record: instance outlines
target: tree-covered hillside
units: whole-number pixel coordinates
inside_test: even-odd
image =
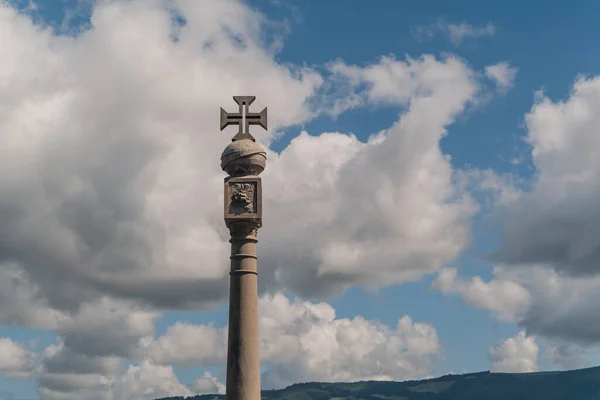
[[[461,375],[449,375],[434,379],[402,382],[377,382],[373,381],[352,383],[308,383],[296,384],[284,389],[262,392],[262,399],[269,400],[356,400],[360,399],[377,400],[589,400],[600,399],[600,367],[558,372],[547,372],[520,374],[490,373],[485,372]],[[225,400],[225,395],[201,395],[187,398],[185,400]],[[183,400],[183,397],[171,397],[159,400]]]

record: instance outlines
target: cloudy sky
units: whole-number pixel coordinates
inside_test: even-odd
[[[269,131],[254,131],[268,153],[268,168],[263,174],[265,223],[259,234],[260,329],[263,389],[278,388],[302,381],[402,380],[474,371],[523,372],[600,365],[600,147],[600,58],[597,53],[599,3],[582,1],[577,8],[563,1],[432,2],[168,0],[0,0],[0,399],[91,400],[149,400],[160,396],[224,392],[229,236],[222,219],[222,178],[219,157],[235,130],[218,131],[218,107],[235,110],[232,95],[256,95],[255,109],[269,108]]]

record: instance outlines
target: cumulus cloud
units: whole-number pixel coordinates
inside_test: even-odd
[[[516,282],[526,288],[531,295],[532,300],[531,305],[520,321],[521,325],[527,328],[528,332],[538,335],[543,335],[549,338],[566,340],[586,346],[592,345],[600,341],[600,324],[596,323],[598,312],[596,305],[600,299],[598,295],[600,291],[600,277],[585,278],[564,276],[545,266],[523,266],[519,268],[510,267],[499,270],[502,278]]]
[[[168,343],[158,338],[162,353],[155,351],[151,363],[144,354],[158,309],[199,309],[221,303],[227,294],[228,234],[222,220],[222,178],[218,157],[232,134],[217,132],[217,109],[232,107],[232,94],[256,94],[258,107],[269,106],[271,132],[256,131],[257,139],[267,148],[281,129],[306,122],[320,113],[333,114],[368,104],[388,104],[404,111],[396,122],[364,142],[344,133],[301,134],[280,154],[268,149],[269,165],[264,174],[265,227],[259,233],[261,290],[287,290],[302,296],[333,296],[351,285],[377,287],[420,278],[455,258],[469,241],[470,218],[478,207],[455,181],[454,170],[438,145],[448,126],[477,99],[482,76],[457,57],[384,58],[363,68],[336,60],[321,70],[276,62],[273,47],[263,33],[267,18],[242,3],[234,1],[115,1],[95,3],[89,28],[70,37],[39,26],[4,2],[0,2],[0,91],[0,169],[0,178],[0,323],[53,330],[60,341],[43,352],[36,378],[45,399],[105,398],[100,394],[124,390],[122,398],[144,398],[162,393],[185,394],[191,388],[175,380],[168,358]],[[326,353],[309,334],[301,344],[288,333],[287,343],[265,346],[264,355],[285,360],[287,345],[310,353],[264,378],[274,385],[289,381],[293,373],[337,379],[417,375],[428,369],[428,357],[438,350],[434,328],[403,318],[394,329],[370,321],[335,319],[332,308],[299,303],[310,320],[316,321],[332,359],[312,364],[309,359]],[[378,367],[354,360],[340,341],[362,346],[363,354],[388,360]],[[125,379],[157,383],[140,395],[143,385],[115,378],[126,365]],[[274,330],[297,332],[276,317]],[[339,102],[340,89],[348,91],[350,102]],[[194,387],[207,387],[213,378],[207,376]],[[388,352],[402,358],[402,364],[384,357]],[[168,331],[195,329],[179,324]],[[292,323],[307,328],[299,317]],[[215,364],[223,356],[212,354]]]
[[[600,149],[599,114],[594,112],[600,105],[600,77],[577,79],[568,98],[563,101],[553,101],[538,92],[536,102],[526,117],[527,139],[532,148],[532,157],[538,174],[532,190],[508,218],[507,227],[501,247],[495,256],[497,261],[509,264],[546,264],[563,274],[574,276],[590,276],[598,273],[600,264],[600,206],[597,199],[600,194],[600,160],[596,155]]]
[[[33,352],[22,345],[14,341],[10,338],[0,338],[0,372],[7,378],[26,378],[32,375],[37,365],[37,355]]]
[[[272,188],[265,201],[265,208],[270,210],[264,227],[282,220],[295,229],[264,229],[260,270],[267,272],[265,281],[274,276],[283,287],[305,296],[328,295],[340,292],[351,283],[374,287],[415,279],[435,271],[458,254],[469,241],[469,220],[477,208],[472,199],[454,186],[453,171],[448,159],[440,151],[439,142],[446,133],[446,126],[475,99],[479,86],[473,72],[456,56],[440,60],[426,55],[417,60],[399,61],[389,57],[382,58],[379,63],[364,68],[337,62],[329,66],[335,78],[358,90],[357,94],[366,101],[403,107],[408,109],[393,126],[373,136],[364,144],[352,136],[331,133],[314,136],[304,133],[297,137],[278,155],[270,155],[270,167],[265,173],[265,184]]]
[[[86,304],[79,313],[70,318],[58,331],[59,344],[46,347],[40,355],[35,355],[36,367],[33,376],[36,380],[40,394],[46,399],[52,400],[57,399],[149,400],[161,397],[176,395],[190,396],[194,394],[223,392],[223,385],[215,378],[207,372],[201,377],[188,385],[180,382],[170,365],[157,364],[148,358],[145,344],[152,340],[154,333],[154,319],[157,313],[141,309],[131,303],[105,298],[93,304]],[[20,362],[16,354],[9,354],[13,364]],[[207,338],[199,337],[205,342]],[[191,337],[192,341],[198,337]]]
[[[189,367],[201,365],[208,366],[216,366],[223,365],[226,359],[227,343],[227,327],[218,328],[213,325],[196,325],[178,322],[169,327],[165,335],[160,337],[153,341],[145,343],[148,355],[154,362],[165,365],[172,364],[177,364]]]
[[[595,111],[600,105],[600,77],[581,77],[576,80],[568,97],[560,101],[553,101],[539,92],[531,110],[526,116],[527,137],[536,171],[530,190],[521,195],[518,202],[505,213],[505,229],[499,249],[493,255],[493,260],[505,267],[498,270],[504,279],[511,280],[526,288],[531,295],[531,305],[519,322],[530,332],[557,340],[573,341],[587,347],[600,342],[600,327],[596,322],[598,294],[600,287],[599,267],[600,263],[600,209],[597,199],[600,195],[600,161],[596,155],[600,148],[599,116]]]
[[[65,312],[49,307],[47,299],[40,292],[39,286],[35,284],[29,279],[26,271],[14,264],[10,263],[0,263],[0,325],[10,325],[25,326],[38,329],[45,329],[52,330],[56,329],[69,318]]]
[[[588,353],[600,342],[600,324],[596,322],[600,316],[597,305],[600,300],[600,277],[574,277],[562,275],[545,265],[529,266],[496,266],[493,270],[493,278],[486,282],[478,276],[467,279],[459,278],[455,269],[445,269],[440,272],[432,284],[433,288],[447,294],[459,295],[469,304],[492,312],[504,320],[515,321],[531,335],[536,335],[550,340],[550,346],[560,346],[566,342],[575,347],[567,350],[579,349]],[[563,363],[557,361],[554,365],[559,366]]]
[[[180,29],[177,42],[171,41],[172,20],[166,2],[100,2],[92,15],[93,28],[76,37],[55,36],[48,30],[41,30],[4,3],[0,7],[3,56],[2,70],[3,94],[0,121],[4,134],[0,140],[2,170],[13,171],[0,181],[0,213],[5,223],[0,233],[0,259],[26,271],[26,276],[53,308],[73,310],[77,305],[105,294],[144,300],[166,308],[202,304],[222,298],[226,290],[227,247],[218,202],[222,181],[218,157],[229,138],[205,124],[214,119],[219,105],[230,103],[230,93],[252,92],[271,105],[271,125],[275,128],[304,121],[312,115],[305,102],[322,79],[315,72],[279,66],[259,40],[261,16],[238,2],[216,2],[212,8],[184,0],[174,5],[188,23]]]
[[[339,319],[335,319],[335,310],[326,303],[312,304],[305,302],[290,303],[282,294],[266,298],[261,301],[263,313],[261,319],[263,334],[260,339],[263,344],[265,361],[272,366],[262,377],[266,387],[281,387],[295,382],[320,380],[335,381],[350,381],[374,379],[393,379],[422,376],[428,373],[440,349],[436,330],[429,324],[413,322],[408,316],[401,317],[395,327],[389,327],[374,321],[367,321],[361,317]]]
[[[84,304],[72,320],[65,324],[57,331],[62,334],[64,346],[90,356],[111,356],[118,355],[131,357],[134,355],[128,351],[139,343],[140,338],[153,334],[153,321],[159,314],[155,312],[139,309],[124,302],[103,298],[96,302]]]
[[[465,39],[472,38],[477,38],[489,36],[493,36],[495,34],[496,30],[495,26],[490,22],[483,26],[477,27],[465,21],[458,23],[452,23],[440,17],[428,25],[420,26],[412,28],[411,32],[414,38],[418,40],[429,40],[438,35],[446,36],[454,46],[458,46],[462,44]]]
[[[209,372],[190,383],[181,383],[173,371],[173,365],[188,367],[225,366],[227,327],[179,323],[169,327],[164,335],[156,338],[148,335],[148,317],[130,312],[126,318],[99,315],[99,320],[86,331],[80,327],[69,335],[64,335],[58,345],[51,345],[38,355],[9,339],[0,339],[0,350],[3,354],[0,371],[12,378],[32,376],[37,380],[39,392],[46,399],[73,399],[148,400],[165,396],[188,396],[201,393],[224,393],[224,384]],[[264,388],[281,388],[296,382],[317,380],[340,381],[408,379],[428,375],[439,356],[440,346],[435,328],[427,323],[413,322],[409,316],[402,316],[394,328],[356,316],[352,319],[336,317],[335,309],[326,303],[313,303],[299,300],[293,301],[279,293],[261,297],[259,304],[260,316],[261,362],[265,369],[262,378]],[[104,324],[113,344],[98,339],[97,324]],[[89,348],[73,344],[73,335],[80,341],[91,343]],[[126,364],[126,354],[133,354],[137,362]],[[134,334],[140,338],[135,345],[131,339]],[[112,310],[120,316],[127,314],[120,310]],[[121,325],[110,321],[121,320]]]
[[[34,26],[29,19],[3,3],[0,13],[3,29],[3,95],[0,121],[3,130],[1,168],[14,172],[0,177],[0,260],[18,273],[31,293],[25,305],[70,312],[105,295],[145,302],[161,308],[204,308],[224,299],[226,291],[228,235],[221,219],[222,176],[218,157],[230,137],[207,125],[220,105],[228,107],[231,93],[252,93],[270,107],[272,131],[309,120],[317,113],[311,105],[325,78],[309,68],[278,65],[261,38],[262,15],[237,2],[200,3],[185,0],[165,3],[157,0],[97,3],[91,18],[92,28],[74,37],[58,36]],[[402,62],[386,56],[372,66],[358,67],[336,61],[328,67],[332,82],[343,82],[363,103],[386,104],[407,109],[396,123],[364,143],[346,134],[300,135],[280,154],[269,151],[269,167],[265,173],[265,227],[261,232],[261,281],[265,287],[283,288],[305,296],[336,294],[353,284],[375,286],[404,282],[435,271],[462,251],[469,239],[469,220],[476,208],[472,200],[454,187],[450,163],[438,147],[447,127],[474,99],[480,87],[476,74],[458,57],[423,57]],[[174,31],[173,12],[187,21]],[[337,106],[327,100],[319,103],[322,113]],[[258,139],[267,145],[273,137],[257,131]],[[12,313],[7,323],[20,323]]]
[[[225,394],[225,385],[221,382],[209,372],[207,370],[204,375],[192,383],[190,387],[192,392],[196,394]]]
[[[517,68],[513,67],[512,68],[508,62],[502,62],[487,66],[484,68],[484,72],[487,77],[495,82],[497,89],[501,92],[506,92],[514,86],[514,82],[517,74]]]
[[[191,396],[197,394],[197,390],[204,388],[210,388],[207,384],[212,378],[210,374],[206,374],[191,385],[186,385],[180,382],[173,370],[172,366],[157,365],[148,360],[144,360],[138,364],[128,366],[125,370],[121,370],[117,373],[105,374],[84,373],[80,374],[44,374],[37,378],[40,383],[39,392],[44,399],[53,400],[73,399],[108,400],[152,400],[158,398],[172,396]]]
[[[113,390],[117,395],[119,399],[125,400],[148,399],[154,399],[173,395],[188,396],[192,395],[191,389],[180,383],[171,366],[155,365],[148,361],[144,361],[138,366],[129,366],[126,373],[115,381]]]
[[[439,274],[434,287],[446,293],[458,294],[471,304],[514,319],[529,333],[547,338],[552,342],[548,356],[557,367],[585,365],[585,358],[600,341],[600,325],[594,322],[599,319],[597,304],[600,299],[600,277],[597,272],[600,261],[599,243],[600,209],[597,200],[600,194],[600,165],[596,154],[600,149],[599,116],[593,111],[600,106],[600,77],[581,77],[576,80],[568,97],[560,101],[553,101],[539,92],[531,110],[526,116],[527,137],[536,171],[533,179],[526,188],[511,190],[512,182],[502,189],[510,207],[495,207],[505,228],[498,250],[492,254],[492,260],[496,263],[491,280],[487,284],[478,276],[469,280],[459,279],[454,270],[444,270]],[[490,291],[496,301],[475,300],[471,292],[477,287]]]
[[[496,372],[518,373],[527,372],[536,372],[538,369],[538,357],[539,349],[534,337],[529,337],[524,332],[520,332],[513,337],[507,339],[500,344],[495,348],[489,348],[489,356],[492,363],[489,371]]]
[[[414,322],[407,316],[402,317],[394,328],[358,317],[351,319],[336,319],[334,310],[329,304],[300,301],[292,302],[281,294],[262,297],[259,304],[260,316],[259,322],[261,353],[261,361],[267,368],[262,377],[264,388],[280,388],[299,381],[351,381],[373,379],[386,380],[422,376],[429,372],[440,351],[437,333],[431,325]],[[159,364],[178,364],[187,366],[202,365],[224,365],[226,355],[226,328],[179,323],[167,330],[166,334],[147,344],[147,354],[152,361]]]
[[[159,314],[138,307],[130,303],[109,298],[102,298],[95,302],[84,304],[78,312],[67,320],[56,330],[60,344],[50,346],[43,351],[41,366],[36,376],[40,392],[47,399],[55,399],[77,396],[84,399],[88,395],[111,390],[117,376],[123,372],[124,363],[127,358],[139,358],[140,341],[154,333],[154,320]],[[137,367],[133,371],[153,371],[151,366],[142,365]],[[137,376],[130,368],[127,372],[132,379]],[[113,391],[119,395],[119,386]]]
[[[454,268],[444,268],[437,276],[432,283],[432,288],[436,289],[445,294],[458,294],[469,304],[476,307],[489,310],[497,314],[501,319],[511,321],[515,320],[523,316],[530,306],[531,302],[531,297],[528,291],[518,283],[508,280],[494,279],[489,282],[485,282],[478,276],[473,277],[469,280],[462,279],[458,277],[458,271]]]

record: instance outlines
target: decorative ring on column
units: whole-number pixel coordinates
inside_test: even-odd
[[[230,259],[245,258],[251,258],[258,259],[257,255],[244,253],[239,253],[230,256]]]
[[[249,242],[258,243],[258,239],[254,238],[244,237],[231,237],[229,241],[231,243],[234,241],[244,241]]]
[[[245,270],[240,269],[236,270],[230,271],[229,275],[240,274],[251,274],[258,275],[258,273],[257,271],[249,270]]]

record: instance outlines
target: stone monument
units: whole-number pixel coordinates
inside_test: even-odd
[[[225,223],[230,232],[231,254],[229,315],[226,391],[226,400],[260,400],[260,373],[258,313],[257,256],[256,248],[258,228],[262,227],[262,188],[260,174],[266,166],[266,152],[249,132],[249,125],[258,125],[267,130],[267,107],[261,113],[250,113],[249,108],[256,96],[233,96],[234,101],[239,105],[239,113],[229,113],[220,108],[220,130],[230,125],[239,125],[239,130],[221,156],[221,167],[229,176],[225,178],[224,213]]]

